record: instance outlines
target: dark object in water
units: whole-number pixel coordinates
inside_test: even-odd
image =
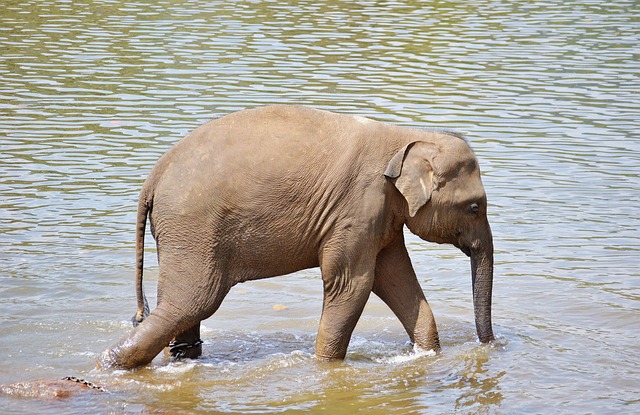
[[[69,376],[58,380],[39,380],[26,382],[22,382],[6,385],[0,385],[0,394],[8,395],[18,397],[46,399],[66,399],[78,393],[87,391],[98,392],[106,392],[106,389],[91,382],[73,376]]]

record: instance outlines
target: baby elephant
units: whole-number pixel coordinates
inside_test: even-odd
[[[493,239],[487,216],[487,202],[476,157],[465,141],[452,133],[396,127],[372,120],[296,106],[276,105],[236,112],[207,123],[190,133],[160,158],[142,187],[138,203],[136,246],[137,327],[100,357],[98,366],[130,369],[148,364],[171,342],[171,353],[176,356],[196,357],[201,354],[200,323],[217,310],[229,290],[238,283],[286,274],[319,265],[324,285],[324,300],[314,353],[321,359],[344,359],[353,330],[372,291],[383,300],[400,320],[412,341],[421,348],[440,350],[435,320],[412,267],[403,236],[403,226],[426,241],[452,244],[470,257],[476,328],[481,343],[493,340],[491,309],[493,269]],[[159,272],[157,307],[149,314],[142,287],[144,236],[147,216],[158,248]]]

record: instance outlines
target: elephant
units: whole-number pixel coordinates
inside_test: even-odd
[[[452,132],[396,126],[367,118],[294,105],[276,104],[234,112],[207,122],[186,135],[158,160],[143,185],[139,196],[136,229],[136,285],[138,309],[132,331],[98,357],[97,367],[131,369],[149,364],[168,344],[173,356],[195,358],[201,355],[200,323],[214,314],[231,288],[239,283],[288,274],[305,269],[319,267],[323,284],[323,302],[314,351],[319,360],[344,360],[350,338],[372,291],[395,313],[415,347],[440,352],[440,343],[434,316],[415,273],[404,240],[404,227],[427,242],[454,245],[470,258],[476,332],[481,343],[494,341],[491,318],[493,271],[493,238],[487,215],[487,201],[476,156],[464,138]],[[156,308],[149,313],[142,285],[144,241],[147,216],[156,242],[159,267]]]

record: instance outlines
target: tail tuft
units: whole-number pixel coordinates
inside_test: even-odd
[[[138,310],[131,320],[134,328],[135,327],[136,327],[149,315],[150,311],[148,304],[148,302],[146,296],[143,291],[143,294],[142,292],[144,302],[144,306],[142,310]]]

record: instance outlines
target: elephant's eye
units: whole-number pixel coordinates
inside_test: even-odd
[[[470,207],[469,205],[470,212],[474,214],[478,214],[480,210],[479,205],[478,203],[474,202],[475,203],[471,203]]]

